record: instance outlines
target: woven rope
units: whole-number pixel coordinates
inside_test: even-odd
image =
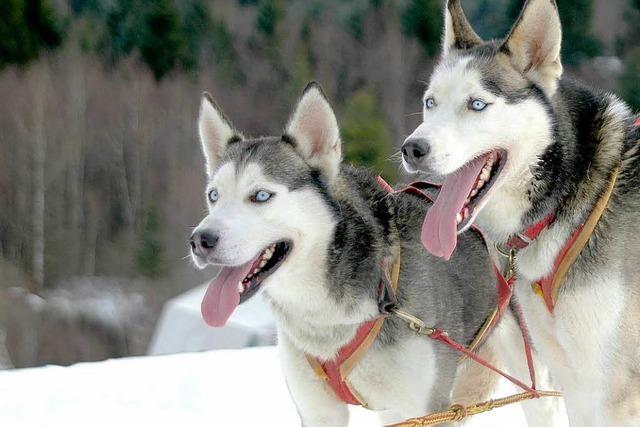
[[[410,419],[397,424],[390,425],[386,427],[419,427],[436,425],[451,422],[459,422],[466,418],[498,408],[539,397],[561,397],[561,393],[553,391],[539,391],[537,397],[535,393],[530,392],[526,392],[509,396],[504,398],[496,399],[465,407],[465,406],[456,404],[451,406],[449,410],[435,413],[422,417]]]

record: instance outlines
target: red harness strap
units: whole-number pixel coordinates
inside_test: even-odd
[[[307,355],[307,359],[319,378],[323,379],[341,401],[348,404],[367,406],[366,402],[359,396],[349,382],[347,377],[376,339],[382,327],[386,317],[384,315],[376,319],[365,322],[358,329],[353,339],[339,350],[335,358],[325,361]],[[444,344],[508,379],[511,382],[527,391],[535,393],[535,374],[533,370],[530,342],[526,333],[526,329],[522,329],[532,380],[532,387],[527,386],[517,379],[505,373],[477,355],[473,351],[454,341],[445,332],[435,329],[429,337]],[[482,330],[481,334],[486,337],[489,331],[495,326],[509,303],[512,295],[513,280],[506,280],[494,264],[494,269],[497,281],[498,298],[496,311]],[[394,294],[397,285],[399,270],[399,257],[394,263],[391,269],[387,268],[384,262],[382,267],[385,277],[391,286],[385,286],[384,277],[378,289],[378,296],[381,313],[385,297],[385,292]],[[439,186],[425,182],[416,182],[400,190],[396,191],[379,176],[378,182],[382,188],[391,193],[400,192],[409,193],[425,200],[434,201],[425,191]],[[486,246],[486,241],[481,232],[473,226],[474,230]],[[474,344],[479,345],[480,340]],[[393,299],[394,295],[389,296]]]
[[[338,355],[333,359],[325,362],[307,355],[307,359],[318,376],[326,382],[340,400],[347,404],[367,406],[366,402],[362,400],[348,382],[347,377],[357,362],[368,349],[377,337],[384,321],[384,318],[380,318],[366,322],[359,327],[353,339],[339,350]]]
[[[536,376],[533,361],[533,353],[530,335],[520,308],[519,304],[514,303],[514,310],[517,317],[523,339],[524,348],[531,382],[531,387],[526,386],[525,384],[500,370],[475,354],[473,350],[481,344],[497,324],[512,300],[515,277],[505,278],[496,264],[492,262],[497,285],[497,306],[495,312],[481,329],[478,335],[470,347],[466,348],[452,340],[445,334],[436,329],[430,337],[441,342],[502,376],[520,388],[538,395],[536,388]],[[427,189],[440,188],[436,184],[420,181],[411,184],[397,192],[405,192],[433,202],[432,198],[426,193]],[[470,229],[478,235],[486,247],[488,243],[481,231],[473,225]],[[533,239],[545,228],[541,224],[526,237]],[[386,188],[393,190],[382,178],[378,177],[379,182],[383,183]],[[545,218],[547,222],[552,222],[553,218]]]
[[[506,280],[495,264],[493,266],[496,278],[497,292],[497,315],[492,318],[483,333],[486,336],[498,322],[511,300],[513,292],[513,285],[514,279]],[[410,183],[407,187],[397,191],[415,195],[425,200],[433,202],[433,199],[425,191],[429,189],[439,188],[439,185],[422,181]],[[470,230],[477,234],[486,248],[488,243],[481,231],[472,224]],[[387,183],[387,188],[391,188]],[[380,176],[378,179],[381,180]]]
[[[609,202],[615,187],[619,168],[615,168],[611,175],[609,184],[586,220],[575,229],[555,258],[552,272],[531,285],[537,295],[541,296],[549,312],[553,313],[559,290],[570,267],[576,260],[592,234]],[[513,250],[526,248],[534,240],[554,221],[554,215],[549,215],[522,233],[515,236],[507,242],[507,247]]]
[[[555,215],[552,213],[547,216],[534,224],[523,232],[522,233],[518,233],[510,239],[507,243],[507,247],[510,249],[523,249],[528,246],[531,242],[537,238],[539,234],[549,226],[555,219]]]

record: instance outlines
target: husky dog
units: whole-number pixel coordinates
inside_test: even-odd
[[[192,259],[200,269],[210,264],[221,266],[221,271],[210,284],[202,305],[203,318],[212,326],[223,326],[236,307],[262,290],[277,319],[279,349],[285,378],[305,426],[347,426],[348,410],[313,370],[305,355],[330,361],[342,346],[351,341],[360,325],[379,316],[378,287],[384,273],[380,266],[399,246],[401,265],[396,301],[404,310],[448,332],[458,342],[469,344],[496,305],[495,277],[482,240],[473,232],[462,235],[450,264],[427,254],[420,241],[420,227],[429,203],[409,194],[389,195],[369,172],[341,164],[341,143],[336,118],[320,87],[312,82],[302,94],[283,137],[243,138],[207,94],[202,101],[199,126],[208,177],[206,193],[209,212],[191,236]],[[452,396],[460,355],[413,332],[400,319],[387,318],[376,341],[349,376],[350,383],[372,410],[393,410],[402,419],[446,408],[453,402],[467,404],[484,400],[491,392],[495,376],[471,361],[460,366],[461,378]],[[495,362],[494,341],[506,339],[520,345],[519,329],[510,314],[480,350],[482,356]],[[549,412],[529,415],[530,420],[540,417],[539,426],[549,426]],[[513,372],[525,379],[526,370],[522,364]]]
[[[529,0],[509,35],[503,40],[484,41],[474,32],[464,15],[458,0],[450,0],[445,11],[445,29],[442,60],[435,68],[424,96],[423,122],[403,144],[405,169],[427,171],[446,177],[436,203],[425,218],[422,241],[431,253],[448,259],[456,245],[457,236],[474,222],[503,253],[508,241],[549,216],[555,219],[531,242],[515,254],[516,296],[522,305],[537,350],[562,389],[572,426],[640,426],[640,246],[637,240],[640,230],[640,173],[639,137],[629,108],[614,95],[594,90],[562,76],[561,49],[561,25],[555,0]],[[556,258],[572,234],[590,217],[598,200],[609,202],[586,246],[568,270],[552,311],[542,300],[537,281],[553,272]],[[503,262],[504,257],[493,251],[495,262]]]

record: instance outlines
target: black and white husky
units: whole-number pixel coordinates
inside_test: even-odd
[[[640,145],[630,109],[614,95],[594,90],[562,76],[561,49],[561,24],[554,0],[529,0],[509,35],[503,40],[484,41],[472,30],[457,0],[448,1],[442,59],[434,71],[424,97],[423,122],[403,144],[403,158],[408,171],[427,171],[447,177],[437,200],[425,219],[422,239],[429,252],[448,259],[461,233],[474,222],[504,254],[511,241],[536,224],[543,225],[515,253],[516,295],[522,305],[537,350],[562,388],[572,426],[640,426],[640,417],[640,229]],[[602,214],[596,227],[566,272],[554,267],[557,261],[565,260],[562,250],[571,247],[570,239],[595,212]],[[542,291],[540,279],[561,273],[564,280],[554,283],[553,295]],[[493,253],[496,262],[503,262],[504,258],[497,251]]]
[[[341,164],[341,143],[337,121],[319,86],[311,83],[302,95],[283,137],[245,138],[237,132],[208,95],[202,99],[199,126],[208,177],[206,192],[209,213],[195,230],[191,240],[193,261],[202,268],[208,265],[222,266],[219,274],[210,284],[202,305],[204,319],[213,326],[223,326],[236,307],[262,290],[277,319],[279,349],[286,380],[305,426],[347,426],[348,409],[313,371],[306,356],[328,361],[352,338],[361,324],[379,316],[378,297],[383,261],[399,247],[401,255],[398,304],[406,311],[448,332],[455,340],[468,345],[496,305],[495,277],[483,243],[474,232],[460,236],[458,248],[450,263],[431,257],[420,243],[421,224],[429,204],[413,195],[387,193],[368,172]],[[448,408],[451,402],[466,404],[482,401],[491,393],[495,376],[476,364],[467,362],[459,367],[460,355],[410,331],[402,321],[389,317],[374,343],[349,376],[349,381],[371,410],[392,410],[402,419]],[[513,361],[507,360],[514,374],[526,379],[519,328],[509,313],[479,352],[496,364],[503,340],[520,349]],[[527,416],[532,425],[549,426],[556,415],[554,402],[539,402]]]

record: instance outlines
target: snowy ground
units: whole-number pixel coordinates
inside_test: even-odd
[[[281,375],[275,349],[271,346],[240,350],[226,350],[165,356],[132,358],[80,364],[70,367],[48,367],[0,372],[0,426],[33,427],[66,427],[191,426],[300,426],[299,420]],[[516,406],[497,410],[476,418],[468,427],[525,426],[520,409]],[[374,413],[355,407],[350,426],[375,426],[380,425]]]

